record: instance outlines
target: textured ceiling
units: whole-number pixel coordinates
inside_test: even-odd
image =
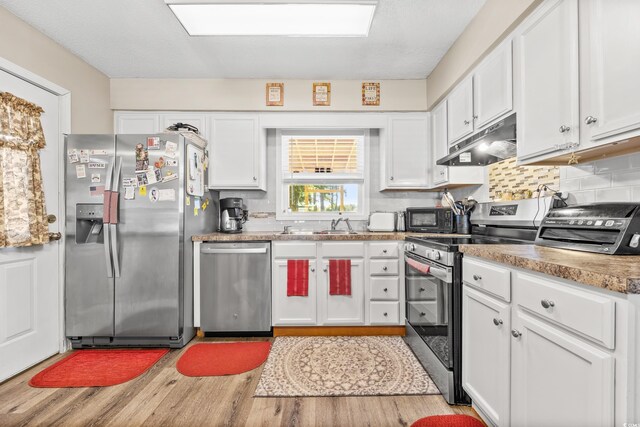
[[[426,78],[486,0],[380,0],[368,38],[297,38],[275,37],[189,37],[163,0],[0,0],[0,4],[111,77],[168,78],[273,78],[328,79],[403,79]]]

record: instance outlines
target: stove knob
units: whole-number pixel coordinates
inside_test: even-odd
[[[439,251],[433,251],[432,255],[432,259],[436,260],[440,260],[441,259],[441,255]]]

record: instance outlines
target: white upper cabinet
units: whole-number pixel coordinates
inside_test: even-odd
[[[389,117],[387,132],[381,130],[381,147],[382,189],[428,189],[430,168],[433,161],[431,157],[431,147],[429,143],[429,116],[427,112],[417,114],[394,114]]]
[[[449,143],[453,143],[460,139],[473,133],[473,81],[472,76],[468,77],[457,86],[452,91],[447,98],[447,119],[448,125],[447,130]]]
[[[474,129],[478,130],[498,118],[513,110],[512,58],[512,44],[510,40],[496,48],[476,69],[473,75],[473,93]]]
[[[159,132],[161,128],[160,123],[160,116],[156,113],[145,113],[123,112],[115,112],[115,133],[122,134],[151,134]]]
[[[447,125],[447,101],[446,99],[431,111],[431,142],[434,154],[432,164],[433,164],[432,175],[432,182],[434,186],[446,182],[448,178],[448,167],[436,165],[435,162],[448,154]]]
[[[636,0],[584,0],[579,2],[580,16],[581,100],[581,129],[585,144],[617,141],[640,134],[640,79],[638,73],[640,69],[640,2]]]
[[[523,25],[515,40],[517,86],[518,136],[518,161],[525,162],[532,157],[541,156],[562,150],[579,141],[579,127],[578,92],[579,88],[578,53],[578,0],[557,0],[548,2],[530,16]]]
[[[210,119],[209,144],[210,161],[209,174],[209,187],[213,189],[235,189],[264,190],[266,186],[266,141],[262,139],[258,115],[249,113],[235,113],[231,114],[213,114]]]

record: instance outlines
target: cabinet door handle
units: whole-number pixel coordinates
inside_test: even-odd
[[[554,301],[545,299],[541,300],[541,302],[542,308],[548,309],[554,307],[555,305]]]
[[[327,272],[328,268],[326,267],[324,267],[323,270],[325,272]]]
[[[479,275],[475,275],[474,273],[473,278],[476,282],[477,281],[481,280],[483,278]]]
[[[499,326],[503,324],[503,320],[498,318],[493,318],[493,322],[495,326]]]
[[[253,181],[257,181],[257,177],[255,175],[253,178]]]
[[[423,288],[420,288],[419,291],[421,292],[423,292],[427,289]]]
[[[386,317],[389,315],[387,314],[389,313],[385,312],[382,314]]]
[[[311,268],[310,270],[311,272],[315,272],[315,268]]]
[[[563,126],[560,126],[559,131],[561,133],[569,132],[571,129],[571,127],[565,125],[561,125]]]
[[[383,290],[384,292],[388,292],[388,288],[384,288]]]
[[[477,120],[479,116],[478,115],[474,115],[473,118],[475,120]]]
[[[520,338],[522,334],[518,330],[514,329],[511,331],[511,335],[515,338]]]
[[[393,181],[394,179],[394,177],[392,176],[390,176],[390,180]]]
[[[464,120],[464,125],[469,125],[470,123],[470,121],[468,120]]]
[[[425,312],[421,312],[420,315],[422,317],[426,316],[426,313]]]
[[[592,116],[587,116],[585,119],[585,124],[589,125],[597,122],[597,118],[596,118]]]

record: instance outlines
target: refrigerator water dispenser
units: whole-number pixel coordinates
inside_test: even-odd
[[[76,204],[76,243],[78,244],[95,243],[102,244],[104,240],[103,235],[103,204]]]

